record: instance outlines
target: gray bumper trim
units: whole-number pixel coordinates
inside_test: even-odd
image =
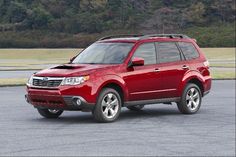
[[[92,110],[94,108],[95,104],[89,103],[82,97],[78,96],[63,96],[64,101],[67,105],[68,107],[78,109],[85,109]],[[81,101],[81,105],[77,105],[75,101],[77,100],[75,99],[80,99]]]

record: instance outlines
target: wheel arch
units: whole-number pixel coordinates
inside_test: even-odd
[[[102,89],[106,88],[110,88],[114,89],[119,93],[122,100],[122,107],[125,101],[126,101],[128,96],[127,94],[128,92],[125,86],[125,83],[123,81],[117,80],[108,80],[110,81],[106,81],[100,85],[97,91],[97,96],[96,100],[98,99],[99,95],[99,94],[102,90]]]
[[[125,102],[124,101],[124,93],[122,87],[116,83],[108,83],[104,85],[101,89],[101,90],[105,88],[111,88],[117,91],[120,95],[122,102]],[[123,103],[122,104],[123,107]]]
[[[202,83],[199,79],[195,78],[193,78],[189,80],[186,84],[191,83],[196,84],[199,88],[203,97],[204,94],[204,92],[203,81]]]
[[[200,88],[202,96],[204,95],[204,89],[205,91],[204,84],[205,80],[203,76],[200,76],[202,75],[197,72],[193,71],[191,72],[186,75],[185,76],[182,81],[181,85],[179,87],[179,92],[180,90],[179,95],[181,96],[184,89],[188,83],[192,83],[197,85]]]

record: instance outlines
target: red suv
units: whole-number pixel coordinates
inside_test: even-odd
[[[185,114],[192,114],[197,112],[201,105],[202,97],[209,93],[211,86],[211,78],[209,70],[209,65],[203,53],[198,46],[195,39],[192,39],[185,35],[175,34],[156,34],[152,35],[123,35],[106,37],[99,40],[85,49],[78,55],[72,59],[70,63],[61,65],[35,73],[29,80],[27,84],[27,88],[26,101],[34,106],[43,117],[50,118],[56,118],[60,116],[64,110],[71,110],[92,111],[95,120],[102,122],[111,122],[117,119],[121,111],[121,107],[127,107],[128,109],[137,111],[142,109],[147,104],[153,104],[162,103],[169,104],[176,101],[179,111]]]

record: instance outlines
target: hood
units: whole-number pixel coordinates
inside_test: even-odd
[[[88,75],[98,70],[104,69],[105,68],[117,66],[115,65],[92,64],[64,64],[62,65],[56,66],[49,69],[47,69],[40,71],[35,74],[35,76],[53,77],[68,77],[79,76]]]

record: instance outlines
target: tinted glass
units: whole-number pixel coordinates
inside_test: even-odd
[[[158,56],[160,63],[172,62],[181,60],[180,53],[175,43],[173,42],[159,42],[161,43],[157,43],[158,55],[160,56]]]
[[[145,65],[152,64],[156,64],[156,55],[155,44],[153,43],[145,43],[141,45],[140,45],[136,51],[135,52],[133,56],[134,57],[139,57],[144,59],[144,63]]]
[[[93,44],[87,48],[77,56],[73,62],[75,64],[116,64],[123,63],[126,57],[133,46],[135,44],[131,43],[95,43]]]
[[[193,59],[198,57],[199,55],[196,49],[193,45],[192,43],[180,42],[179,41],[179,46],[183,53],[186,59]]]

